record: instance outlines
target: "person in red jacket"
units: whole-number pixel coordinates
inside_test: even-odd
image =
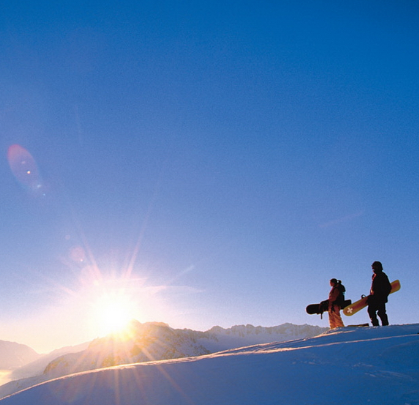
[[[333,329],[339,327],[344,327],[344,325],[340,313],[341,306],[343,302],[343,295],[340,287],[341,285],[340,281],[339,281],[334,278],[330,280],[330,284],[332,288],[330,291],[329,296],[328,311],[330,328]]]
[[[372,283],[370,293],[368,297],[368,313],[370,317],[373,326],[379,326],[377,315],[381,320],[383,326],[389,325],[388,317],[386,313],[386,305],[391,289],[391,285],[387,276],[383,271],[383,267],[381,262],[375,261],[371,266],[374,273],[372,277]]]

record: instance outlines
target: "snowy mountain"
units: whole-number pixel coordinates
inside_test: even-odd
[[[328,329],[315,326],[286,324],[273,327],[255,327],[251,325],[243,325],[225,329],[217,326],[205,332],[194,331],[187,329],[174,329],[163,323],[141,323],[137,321],[132,321],[124,333],[112,335],[92,341],[87,349],[58,356],[54,359],[49,355],[50,361],[48,365],[41,359],[21,370],[17,370],[12,377],[19,375],[26,377],[0,386],[0,398],[18,391],[52,379],[75,373],[124,364],[198,356],[259,343],[277,342],[315,336]],[[44,363],[44,370],[39,369]],[[29,371],[36,371],[31,375]]]
[[[197,357],[125,365],[76,374],[49,381],[1,400],[1,405],[25,405],[29,404],[58,405],[70,404],[75,405],[143,405],[191,404],[208,405],[262,405],[285,404],[300,405],[304,404],[341,405],[365,404],[374,405],[419,405],[419,324],[368,328],[347,327],[328,331],[316,337],[277,343],[260,344]]]
[[[20,367],[33,361],[37,359],[40,355],[33,350],[29,347],[25,345],[7,341],[0,341],[0,369],[5,370],[12,370],[16,368]]]
[[[123,334],[112,335],[93,341],[85,351],[79,353],[69,354],[56,359],[47,366],[44,373],[50,378],[54,378],[68,374],[116,365],[159,360],[164,360],[203,355],[233,348],[242,347],[252,344],[276,341],[283,341],[303,337],[312,337],[328,329],[315,326],[304,325],[302,326],[287,324],[271,328],[248,326],[235,326],[229,329],[224,329],[220,327],[215,327],[206,332],[202,332],[185,329],[173,329],[163,323],[147,323],[143,324],[134,320]]]
[[[214,339],[200,339],[201,343],[212,352],[262,343],[278,342],[316,336],[330,328],[307,325],[295,325],[290,323],[286,323],[281,325],[272,327],[267,327],[248,325],[237,325],[227,329],[216,326],[212,328],[206,333]]]
[[[85,350],[88,346],[90,342],[73,346],[69,346],[58,349],[51,352],[47,354],[41,355],[34,361],[31,362],[12,371],[8,377],[12,380],[16,380],[30,377],[42,374],[49,363],[57,358],[66,354],[79,352]]]

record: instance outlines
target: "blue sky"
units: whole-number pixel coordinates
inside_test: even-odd
[[[305,306],[327,298],[330,277],[341,279],[347,288],[347,298],[355,299],[369,291],[372,261],[381,260],[390,279],[401,279],[402,290],[391,297],[388,307],[390,323],[418,322],[415,313],[405,309],[417,307],[418,180],[419,166],[419,8],[415,1],[334,2],[330,1],[225,2],[123,1],[87,2],[15,2],[0,6],[0,174],[2,194],[0,205],[0,339],[18,341],[43,351],[92,339],[103,333],[99,313],[105,296],[122,300],[139,321],[163,321],[173,327],[205,330],[215,325],[226,327],[242,323],[271,326],[286,322],[328,325],[327,320],[305,314]],[[11,168],[23,160],[32,168],[21,179]],[[369,320],[365,311],[344,322],[359,323]]]

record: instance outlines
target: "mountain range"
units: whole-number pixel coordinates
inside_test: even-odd
[[[73,374],[45,382],[0,400],[1,405],[24,405],[31,404],[54,405],[165,405],[169,404],[186,405],[256,405],[305,405],[309,404],[340,405],[366,404],[371,405],[419,405],[419,324],[379,327],[345,327],[327,331],[315,337],[253,345],[200,356],[122,365]]]
[[[39,358],[40,356],[38,353],[26,345],[13,342],[6,341],[0,340],[0,370],[12,370],[25,365]]]
[[[272,327],[266,327],[247,325],[238,325],[227,329],[217,326],[205,332],[196,331],[188,329],[174,329],[163,323],[143,323],[133,320],[123,332],[96,339],[88,344],[62,349],[36,359],[33,363],[27,364],[14,371],[11,375],[15,380],[9,382],[0,387],[0,398],[21,390],[43,382],[70,374],[119,365],[199,356],[262,343],[279,342],[312,337],[321,333],[328,329],[309,325],[294,325],[289,323]]]

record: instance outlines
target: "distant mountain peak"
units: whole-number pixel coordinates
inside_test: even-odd
[[[34,350],[28,346],[21,344],[13,342],[0,340],[0,369],[7,370],[12,370],[25,365],[35,360],[41,356]]]

